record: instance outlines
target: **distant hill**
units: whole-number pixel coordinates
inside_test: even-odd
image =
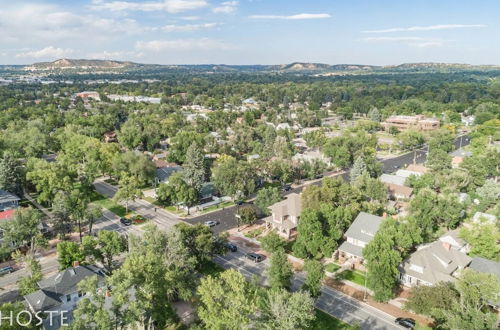
[[[126,72],[131,71],[147,71],[151,73],[162,71],[173,71],[186,72],[195,74],[202,73],[266,73],[270,72],[279,73],[302,74],[314,74],[320,76],[366,73],[376,72],[399,73],[416,72],[414,73],[437,72],[470,71],[479,70],[499,70],[500,66],[487,65],[477,66],[468,64],[446,63],[407,63],[396,65],[381,66],[352,64],[337,64],[333,65],[321,63],[295,62],[289,64],[273,65],[237,65],[215,64],[189,65],[170,65],[142,64],[126,61],[83,59],[61,59],[51,62],[41,62],[30,65],[24,67],[24,70],[39,71],[60,71],[75,73],[81,72],[114,71]]]
[[[140,66],[141,65],[136,63],[125,61],[103,60],[87,59],[59,59],[52,62],[38,62],[24,68],[27,70],[45,70],[68,69],[110,69],[127,68]]]

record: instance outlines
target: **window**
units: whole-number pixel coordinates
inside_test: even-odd
[[[78,291],[78,297],[82,297],[83,295],[84,294],[80,291]]]
[[[66,301],[69,302],[71,301],[71,295],[66,295]]]

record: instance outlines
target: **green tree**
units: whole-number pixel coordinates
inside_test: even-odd
[[[304,266],[304,270],[306,271],[307,275],[303,285],[303,289],[309,292],[312,297],[318,297],[321,293],[322,280],[323,280],[325,274],[323,265],[319,261],[315,260],[307,260]]]
[[[412,288],[410,296],[404,306],[407,309],[419,314],[422,314],[435,319],[439,323],[443,323],[443,310],[447,310],[450,306],[450,302],[458,300],[458,293],[455,289],[453,284],[449,282],[440,282],[433,286],[421,285]]]
[[[10,302],[4,303],[0,305],[0,312],[3,318],[2,324],[0,326],[0,330],[12,330],[31,329],[33,330],[37,328],[33,325],[23,326],[16,324],[16,318],[19,314],[19,324],[28,324],[30,320],[26,313],[21,312],[26,311],[26,307],[21,300],[16,302]],[[13,321],[14,319],[14,324],[10,325],[6,318],[12,316]]]
[[[260,211],[266,215],[270,214],[268,207],[280,201],[281,199],[281,195],[279,189],[275,187],[269,187],[258,190],[255,200],[255,204],[260,210]]]
[[[120,187],[113,198],[116,201],[124,201],[126,208],[126,213],[128,213],[129,202],[141,197],[143,194],[138,181],[132,176],[124,174],[119,182]]]
[[[192,187],[198,192],[201,190],[202,185],[205,181],[205,177],[204,156],[203,152],[197,144],[193,144],[188,147],[186,154],[186,160],[183,165],[183,173],[186,183]]]
[[[28,271],[29,275],[18,280],[17,283],[19,287],[19,291],[22,296],[27,295],[31,293],[39,290],[38,282],[43,278],[42,268],[38,260],[36,260],[33,256],[29,255],[21,257],[21,252],[14,258],[18,261],[22,261]]]
[[[57,247],[58,261],[59,265],[59,269],[62,270],[72,267],[75,262],[84,263],[85,259],[85,255],[79,244],[71,241],[63,241],[58,243]]]
[[[363,173],[367,172],[367,168],[366,164],[364,160],[360,155],[356,159],[350,172],[350,177],[351,183],[355,182],[359,176],[360,177]]]
[[[17,160],[12,154],[8,153],[4,153],[3,157],[0,160],[0,188],[7,191],[20,196],[22,195],[22,191],[23,175],[20,164]]]
[[[302,291],[291,293],[283,289],[279,290],[270,290],[266,292],[263,301],[262,314],[257,323],[257,328],[270,330],[279,329],[285,330],[308,329],[315,317],[314,301],[308,293]]]
[[[453,150],[453,143],[455,138],[454,134],[450,131],[446,129],[440,129],[431,132],[428,142],[430,152],[434,149],[439,149],[447,153]]]
[[[444,328],[453,329],[498,329],[498,319],[496,313],[491,312],[488,305],[497,306],[500,302],[500,298],[498,294],[500,291],[500,281],[495,275],[486,273],[479,273],[469,269],[464,269],[460,277],[456,282],[455,287],[459,294],[459,299],[451,302],[449,309],[443,311],[445,320],[444,324]]]
[[[271,256],[270,266],[268,270],[269,283],[272,289],[289,289],[291,285],[291,279],[293,275],[292,266],[288,260],[287,255],[283,249],[277,249]]]
[[[309,209],[306,209],[302,211],[299,223],[297,229],[297,238],[293,246],[294,255],[302,258],[319,257],[322,253],[322,249],[325,245],[325,237],[323,233],[323,224],[321,220],[321,212]]]
[[[278,235],[275,231],[271,231],[270,233],[263,237],[262,237],[260,241],[262,249],[270,253],[274,253],[275,252],[279,249],[284,249],[286,241]]]
[[[470,228],[463,228],[460,233],[460,236],[471,245],[470,256],[479,256],[488,259],[500,261],[500,245],[497,243],[500,239],[500,231],[495,224],[479,223],[474,225]]]
[[[240,219],[240,221],[244,224],[250,225],[256,222],[257,218],[257,216],[255,208],[250,205],[246,205],[241,207],[238,209],[238,215]]]
[[[441,149],[431,149],[428,154],[427,160],[426,163],[427,167],[431,168],[434,172],[439,172],[451,168],[451,163],[452,159],[450,155],[448,153]]]
[[[218,160],[212,170],[212,180],[215,186],[222,194],[236,198],[248,195],[255,191],[255,177],[254,172],[249,163],[243,161],[239,161],[231,157],[225,157]]]
[[[97,237],[93,236],[85,236],[82,241],[82,246],[84,255],[91,258],[91,262],[98,261],[103,264],[105,269],[109,274],[117,266],[117,262],[116,258],[127,249],[127,243],[125,238],[118,233],[113,231],[102,230],[98,232]]]
[[[374,300],[386,302],[393,297],[393,290],[397,283],[398,267],[402,260],[402,255],[397,249],[398,247],[394,230],[394,226],[389,222],[395,222],[391,218],[384,221],[372,240],[363,250],[363,256],[365,260],[367,269],[367,281],[368,287],[374,291]]]
[[[401,147],[401,149],[406,150],[412,150],[418,147],[420,147],[425,143],[425,139],[422,133],[418,131],[412,130],[406,130],[406,131],[399,133],[397,137],[398,137],[398,141]]]
[[[21,208],[15,211],[13,219],[3,223],[0,226],[3,232],[3,244],[6,245],[13,243],[18,247],[28,247],[27,253],[33,256],[39,250],[47,247],[47,240],[45,239],[40,231],[42,215],[39,211],[31,207],[25,209]]]
[[[205,327],[211,329],[234,329],[249,328],[252,323],[258,308],[258,289],[254,284],[247,281],[242,274],[235,270],[231,269],[223,272],[217,277],[209,276],[203,277],[197,291],[199,296],[200,305],[198,309],[198,314]]]

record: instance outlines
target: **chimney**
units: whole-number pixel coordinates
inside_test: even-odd
[[[451,246],[450,244],[446,242],[442,242],[443,247],[448,251],[450,251]]]
[[[111,293],[110,290],[106,290],[105,293],[105,297],[111,297]]]
[[[80,266],[80,262],[78,261],[73,261],[73,267],[75,268]]]

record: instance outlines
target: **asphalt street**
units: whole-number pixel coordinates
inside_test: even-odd
[[[329,314],[349,324],[359,324],[361,329],[402,329],[394,323],[395,318],[385,313],[344,294],[326,286],[322,286],[322,295],[316,301],[316,307]],[[245,257],[245,252],[240,249],[236,252],[229,252],[224,256],[218,256],[214,259],[217,264],[227,269],[232,268],[236,269],[248,279],[256,278],[261,285],[267,285],[267,280],[266,271],[269,266],[269,260],[267,259],[258,263],[253,262]],[[305,277],[303,273],[296,273],[292,281],[292,290],[297,290],[301,288],[304,282]]]

